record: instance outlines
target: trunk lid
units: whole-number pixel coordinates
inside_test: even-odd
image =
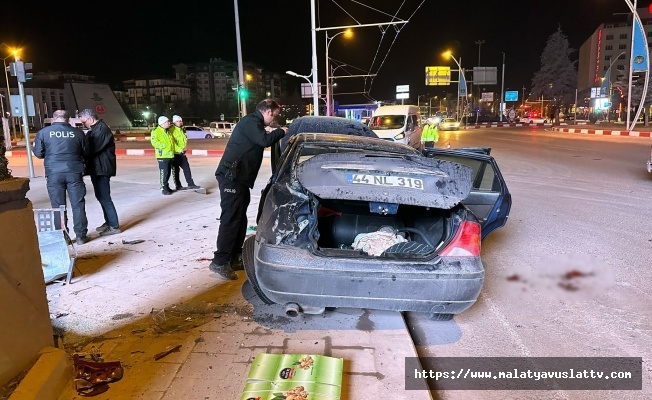
[[[393,154],[337,153],[317,154],[298,165],[295,176],[302,186],[322,199],[333,199],[367,201],[449,209],[457,205],[469,195],[472,185],[472,171],[470,167],[456,163],[418,156],[405,156]]]

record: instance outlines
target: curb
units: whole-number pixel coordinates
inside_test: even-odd
[[[9,398],[9,400],[57,400],[61,392],[71,377],[72,367],[67,354],[64,350],[48,346],[41,350],[39,354],[39,358]]]
[[[645,137],[651,137],[651,132],[627,131],[610,130],[596,129],[589,129],[567,128],[557,128],[553,127],[552,130],[554,131],[566,133],[572,133],[589,134],[611,136],[622,136]]]

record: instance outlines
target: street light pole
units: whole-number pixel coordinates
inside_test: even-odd
[[[32,144],[30,140],[29,129],[27,104],[24,89],[23,83],[19,78],[17,81],[22,111],[23,129],[26,145],[28,163],[30,178],[35,178],[32,156]],[[16,54],[15,59],[16,65],[18,62],[22,62],[20,58]]]
[[[234,0],[235,19],[236,31],[236,38],[237,50],[238,64],[239,84],[239,88],[244,88],[244,82],[242,56],[241,44],[240,39],[239,18],[238,5],[238,1]],[[241,117],[247,115],[246,104],[246,100],[243,95],[240,100],[242,113]]]
[[[460,64],[461,62],[461,57],[459,63],[457,59],[455,59],[455,58],[450,51],[444,52],[444,56],[452,58],[454,62],[455,62],[459,69],[459,73],[461,78],[459,82],[458,83],[457,104],[456,111],[459,117],[460,109],[460,87],[462,83],[463,80],[464,84],[464,98],[466,98],[466,80],[464,76],[464,72]],[[460,119],[461,121],[461,117],[460,115]]]
[[[326,41],[325,52],[325,71],[326,77],[325,81],[326,85],[326,108],[327,106],[326,115],[331,117],[332,111],[332,86],[330,73],[329,58],[329,48],[330,44],[334,38],[341,34],[350,35],[351,31],[348,29],[344,31],[341,31],[330,37],[328,35],[328,31],[326,31],[325,37]]]
[[[14,137],[17,137],[12,119],[10,100],[10,88],[8,78],[6,61],[5,61],[7,58],[12,56],[13,54],[4,58],[3,57],[3,62],[7,92],[7,106],[8,112],[11,128],[12,133]],[[5,115],[3,112],[3,117],[4,119]]]
[[[317,116],[319,115],[318,90],[317,63],[316,35],[316,29],[315,6],[315,0],[311,0],[311,31],[312,53],[312,69],[311,73],[312,77],[313,99],[314,115]]]
[[[499,102],[500,122],[504,121],[503,120],[503,112],[502,108],[504,95],[504,89],[505,69],[505,54],[506,53],[502,52],[503,56],[502,76],[501,89],[501,97]]]

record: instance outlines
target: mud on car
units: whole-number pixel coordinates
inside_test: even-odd
[[[246,275],[257,295],[267,304],[285,304],[287,314],[295,316],[300,312],[318,314],[331,307],[347,307],[428,313],[433,319],[445,320],[467,309],[476,301],[483,284],[485,271],[480,256],[481,242],[487,235],[505,224],[511,205],[511,198],[501,174],[488,149],[427,149],[422,153],[410,147],[376,138],[372,131],[358,122],[336,117],[301,117],[291,124],[287,136],[292,138],[272,151],[273,174],[262,193],[257,220],[257,233],[245,241],[243,255]]]

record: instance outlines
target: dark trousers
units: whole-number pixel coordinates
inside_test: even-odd
[[[119,221],[115,207],[111,197],[110,184],[110,176],[100,175],[92,175],[90,176],[93,186],[95,196],[102,208],[104,217],[104,222],[114,228],[119,228]]]
[[[217,178],[219,186],[221,201],[220,200],[221,213],[216,246],[217,250],[214,253],[213,262],[218,265],[222,265],[227,264],[240,253],[242,252],[242,247],[246,234],[248,220],[246,212],[250,202],[250,190],[248,186],[234,182],[220,175]]]
[[[184,177],[188,186],[195,186],[192,176],[187,156],[184,154],[175,154],[172,174],[173,178],[176,188],[182,187],[180,180],[180,169],[183,171]]]
[[[58,208],[62,205],[65,206],[67,202],[66,195],[68,194],[73,214],[74,230],[78,238],[87,234],[87,219],[85,209],[85,200],[86,188],[83,179],[82,173],[59,173],[46,176],[46,185],[52,208]],[[67,211],[65,217],[66,231],[68,222]],[[58,223],[55,223],[56,228],[60,228]]]
[[[169,189],[169,181],[172,169],[173,158],[166,159],[160,158],[157,159],[159,168],[160,176],[160,189]]]
[[[434,143],[436,142],[432,141],[424,141],[424,147],[427,148],[434,148]]]

